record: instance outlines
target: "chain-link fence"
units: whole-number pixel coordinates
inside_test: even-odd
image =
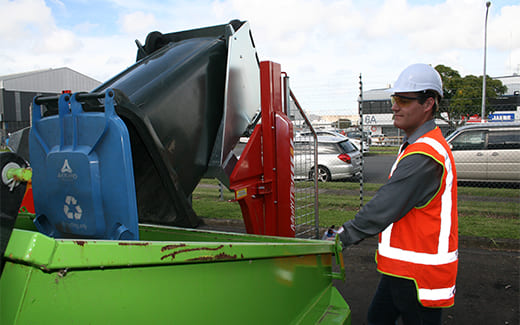
[[[317,182],[310,171],[314,169],[314,154],[316,151],[314,147],[314,142],[299,143],[295,149],[295,225],[296,237],[303,238],[313,238],[317,237],[317,223],[319,218],[318,205],[318,195]]]
[[[516,113],[506,112],[490,114],[486,123],[482,123],[474,117],[454,120],[437,119],[436,122],[449,142],[452,149],[458,174],[458,183],[461,188],[460,204],[460,212],[463,216],[468,210],[481,209],[483,214],[499,217],[518,218],[520,211],[516,211],[520,200],[520,123],[515,121]],[[362,143],[367,143],[370,148],[364,148],[366,152],[364,159],[361,181],[383,184],[387,182],[387,176],[399,148],[403,141],[404,133],[393,126],[391,117],[386,126],[379,126],[378,130],[387,130],[388,135],[372,133],[373,125],[363,125],[363,134],[369,137]],[[315,218],[316,229],[320,220],[318,203],[313,206],[314,197],[318,195],[318,190],[310,176],[300,172],[312,169],[317,158],[313,158],[316,149],[311,144],[304,148],[300,142],[298,149],[300,153],[295,159],[297,175],[296,181],[297,195],[296,200],[297,212],[302,211],[305,221],[297,216],[297,224],[312,225],[312,219]],[[314,125],[317,132],[324,126],[316,126],[314,115],[312,121],[303,121],[307,118],[302,111],[303,118],[295,119],[295,129],[301,134],[311,134],[308,124]],[[372,194],[360,190],[360,202],[368,202]],[[383,177],[373,177],[374,169],[387,170]],[[325,130],[342,132],[331,123]],[[360,128],[353,122],[352,129]],[[506,109],[515,108],[510,105]],[[359,120],[364,120],[362,115]]]
[[[457,174],[459,227],[461,234],[468,236],[499,238],[517,238],[520,218],[520,123],[512,122],[500,122],[475,123],[471,122],[457,128],[446,136],[454,157]],[[403,139],[395,139],[384,142],[372,141],[372,148],[365,173],[371,173],[375,167],[374,163],[383,161],[386,155],[392,155],[385,168],[389,168],[397,151],[397,145],[401,143]]]
[[[458,179],[459,189],[459,213],[462,223],[484,224],[492,227],[494,221],[503,219],[513,223],[520,218],[520,122],[495,122],[479,123],[467,122],[462,127],[459,121],[458,126],[451,131],[443,130],[454,156]],[[398,149],[403,141],[403,135],[389,136],[378,135],[365,140],[371,146],[364,156],[362,175],[359,179],[365,183],[382,184],[386,183],[389,171],[397,155]],[[326,223],[326,217],[320,220],[319,205],[312,206],[314,196],[305,196],[302,189],[301,195],[296,197],[297,211],[307,211],[303,214],[308,221],[316,217],[316,223]],[[298,169],[311,170],[315,161],[313,144],[303,148],[299,143],[300,156],[295,162]],[[300,174],[296,181],[297,190],[307,185],[307,189],[313,190],[315,184],[309,175]],[[368,202],[375,193],[360,190],[360,202]],[[295,124],[295,129],[302,133],[310,133],[305,123]],[[311,195],[317,195],[318,191],[317,187]],[[328,131],[339,131],[329,127]],[[315,132],[321,132],[317,128]],[[352,178],[346,181],[352,182]]]
[[[301,123],[297,123],[293,126],[294,136],[294,168],[295,190],[295,227],[296,237],[303,238],[319,238],[319,220],[318,187],[318,173],[313,172],[317,169],[317,148],[318,150],[317,136],[311,122],[310,122],[293,94],[289,91],[298,113],[302,118]]]

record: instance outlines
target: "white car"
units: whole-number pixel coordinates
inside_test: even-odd
[[[352,144],[350,140],[343,136],[318,136],[318,181],[325,182],[333,180],[352,178],[358,176],[361,170],[361,152]],[[295,178],[300,179],[310,179],[314,178],[314,138],[307,136],[304,137],[298,136],[294,139],[295,169]]]
[[[458,181],[501,182],[520,182],[520,123],[506,123],[492,122],[494,123],[474,124],[461,127],[454,131],[447,139],[452,151],[455,161]]]
[[[385,135],[383,134],[372,134],[371,137],[371,145],[378,146],[384,146],[388,145],[388,141]]]

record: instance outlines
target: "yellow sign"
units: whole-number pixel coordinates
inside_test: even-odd
[[[243,198],[247,196],[247,188],[243,188],[245,189],[241,189],[235,192],[235,199],[238,200]]]

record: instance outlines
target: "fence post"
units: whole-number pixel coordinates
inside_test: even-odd
[[[363,200],[363,196],[364,164],[363,143],[365,139],[364,133],[363,130],[363,89],[362,76],[360,72],[359,79],[359,89],[360,93],[358,102],[358,106],[360,119],[359,128],[361,136],[360,148],[361,154],[361,169],[359,178],[360,188],[360,209],[364,204]]]

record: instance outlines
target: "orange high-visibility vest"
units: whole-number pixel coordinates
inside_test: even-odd
[[[390,172],[391,177],[400,160],[411,154],[422,154],[430,157],[440,164],[443,168],[442,178],[439,189],[432,199],[423,206],[414,208],[398,221],[390,225],[380,234],[377,255],[378,270],[382,273],[398,277],[414,280],[418,291],[418,298],[421,304],[426,307],[449,307],[454,304],[455,286],[458,261],[458,225],[457,202],[457,180],[454,159],[447,143],[438,127],[419,138],[415,143],[411,144],[399,155]]]

